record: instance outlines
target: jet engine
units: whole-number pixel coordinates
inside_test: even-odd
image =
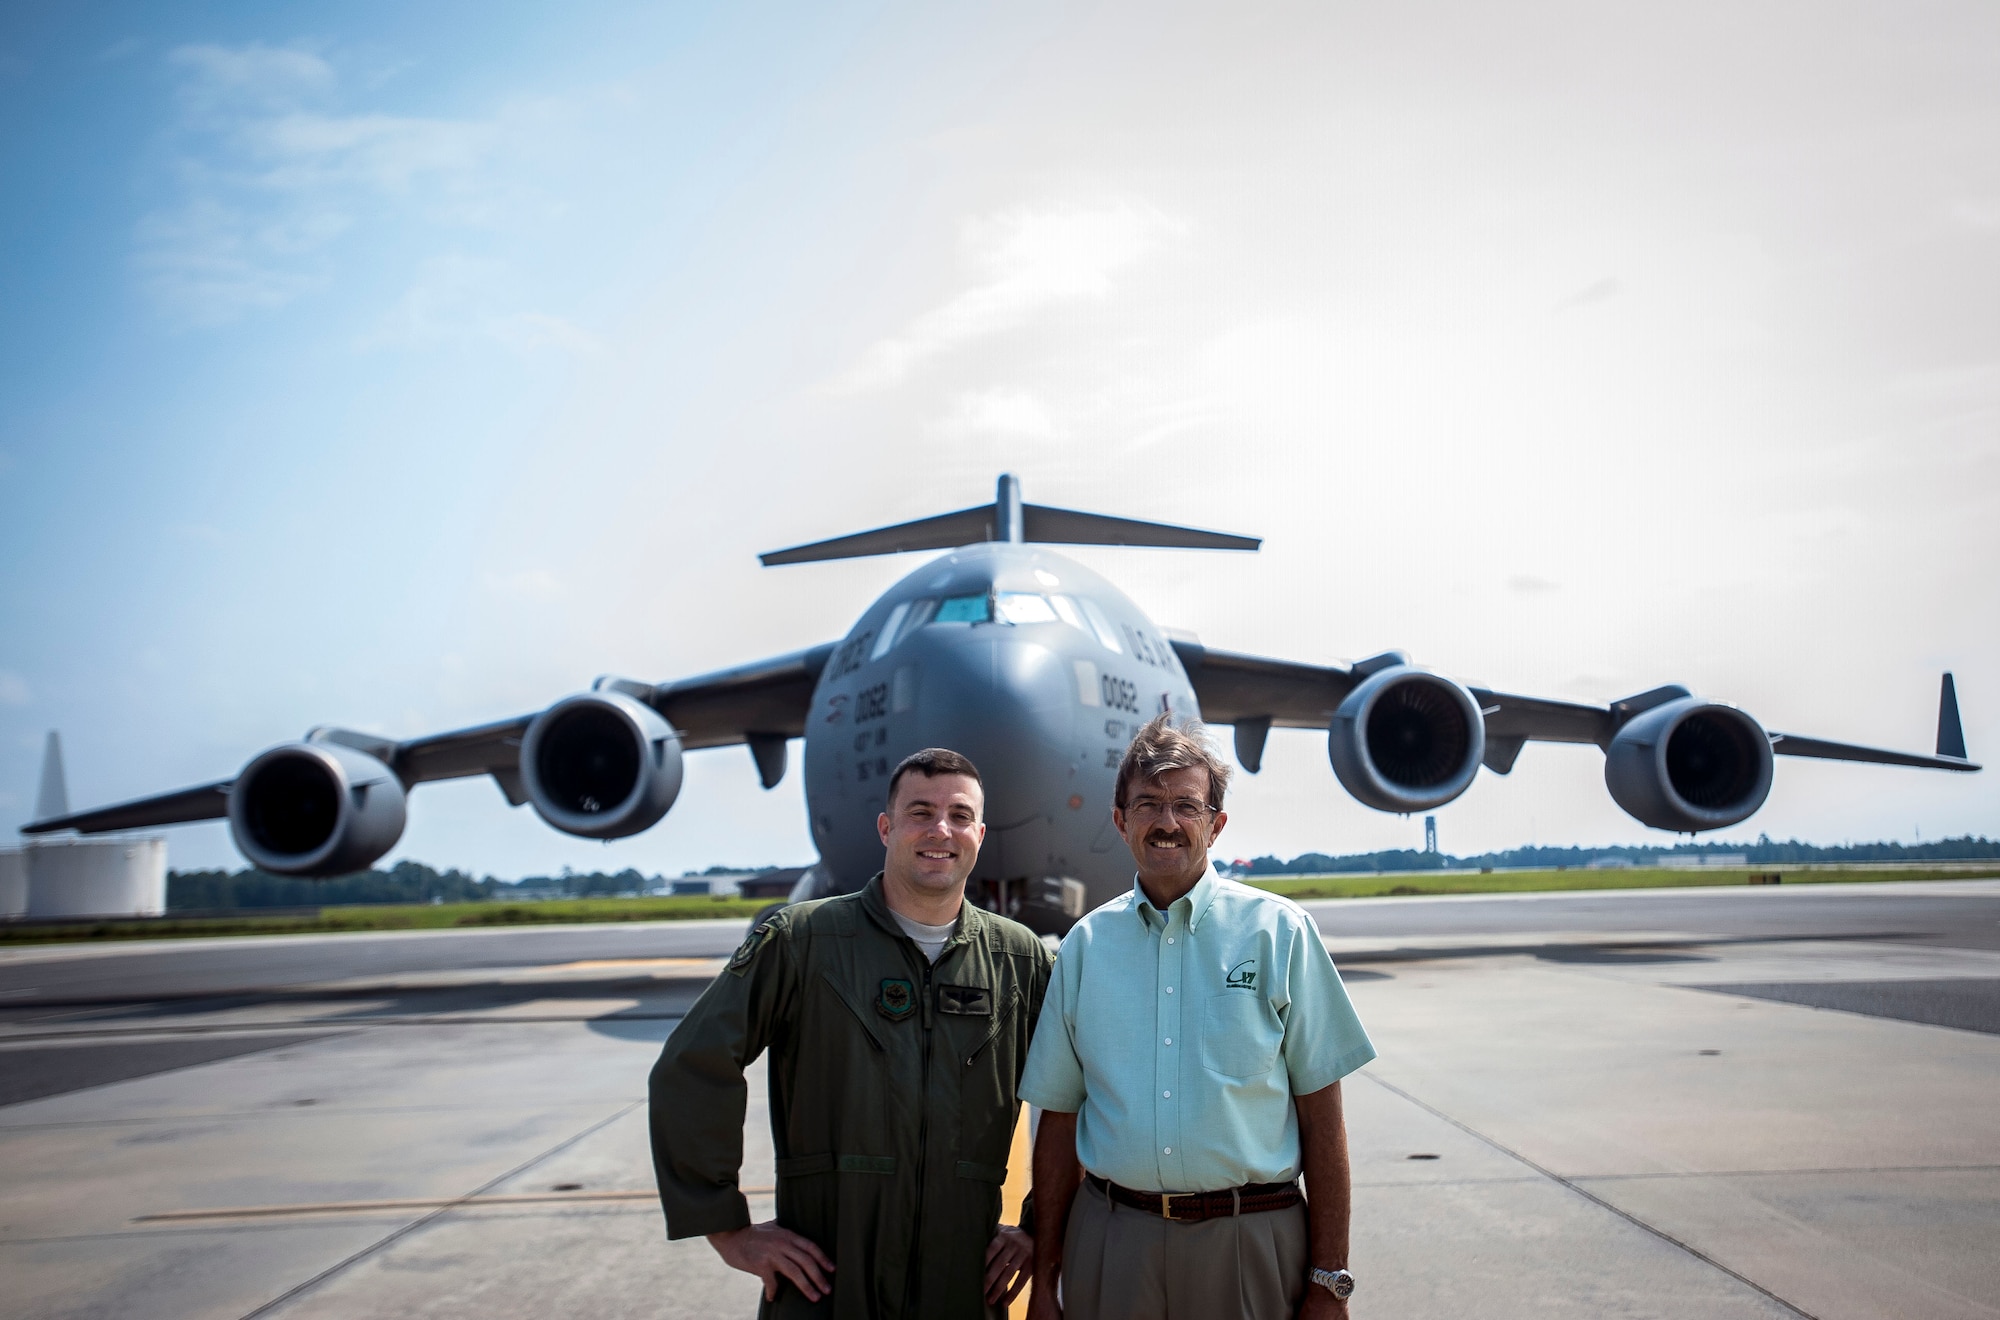
[[[552,827],[577,836],[602,839],[622,838],[644,831],[663,817],[675,801],[682,782],[682,751],[676,733],[657,712],[636,700],[616,691],[593,691],[564,698],[532,720],[523,739],[520,768],[526,793],[536,812]]]
[[[393,847],[406,825],[405,788],[390,767],[372,756],[336,743],[302,742],[276,746],[255,757],[234,781],[229,794],[228,815],[236,847],[259,869],[276,874],[328,877],[364,870]]]
[[[1375,809],[1403,813],[1432,809],[1456,798],[1469,787],[1481,763],[1485,746],[1484,721],[1478,704],[1466,688],[1451,679],[1405,664],[1376,671],[1350,692],[1336,712],[1329,729],[1329,756],[1339,781],[1354,798]]]
[[[1773,781],[1773,756],[1769,736],[1757,721],[1737,708],[1689,696],[1675,699],[1641,712],[1620,728],[1607,749],[1604,774],[1609,794],[1623,810],[1649,827],[1687,833],[1721,828],[1745,820],[1763,805]]]

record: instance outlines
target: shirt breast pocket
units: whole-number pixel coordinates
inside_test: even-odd
[[[1205,1006],[1202,1040],[1202,1062],[1207,1069],[1228,1076],[1246,1078],[1265,1075],[1274,1066],[1283,1028],[1262,994],[1245,990],[1229,990],[1209,996]]]

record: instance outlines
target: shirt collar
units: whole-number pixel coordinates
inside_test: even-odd
[[[885,873],[878,871],[861,891],[861,906],[882,930],[894,936],[908,938],[896,922],[883,890]],[[983,929],[985,917],[984,911],[968,899],[962,902],[957,921],[957,928],[945,945],[946,949],[977,939]]]
[[[1159,913],[1145,893],[1135,873],[1133,889],[1133,909],[1143,923],[1150,925],[1150,914],[1158,912],[1164,922],[1170,922],[1173,909],[1184,909],[1186,924],[1191,929],[1197,928],[1214,898],[1220,879],[1212,863],[1188,893],[1175,900],[1166,913]]]

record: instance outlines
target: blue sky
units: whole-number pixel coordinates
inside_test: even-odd
[[[1157,618],[1222,646],[1325,661],[1396,647],[1475,682],[1599,701],[1672,680],[1742,703],[1775,729],[1927,747],[1939,669],[1957,671],[1974,755],[2000,746],[2000,435],[2000,14],[1981,4],[1637,7],[1443,4],[1258,8],[1015,5],[999,11],[753,6],[12,6],[0,27],[0,828],[27,818],[42,733],[62,729],[79,806],[229,774],[259,748],[330,722],[406,736],[536,708],[604,671],[665,679],[837,637],[909,558],[761,571],[756,551],[981,501],[1006,469],[1038,500],[1264,535],[1259,556],[1083,551]],[[566,865],[662,868],[809,858],[797,778],[762,793],[740,748],[693,755],[681,805],[649,834],[608,846],[557,836],[480,781],[420,790],[399,855],[512,876]],[[1995,781],[1786,762],[1756,829],[1825,840],[2000,831]],[[1604,798],[1596,752],[1538,747],[1439,814],[1448,849],[1645,837]],[[1241,852],[1414,845],[1421,826],[1346,801],[1314,736],[1281,734],[1232,815]],[[222,828],[176,831],[175,866],[232,862]]]

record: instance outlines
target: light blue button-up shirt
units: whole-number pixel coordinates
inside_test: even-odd
[[[1181,1193],[1292,1180],[1302,1171],[1294,1096],[1322,1090],[1376,1056],[1311,918],[1295,902],[1218,876],[1212,869],[1162,914],[1139,887],[1085,916],[1062,943],[1019,1089],[1022,1098],[1043,1109],[1078,1113],[1078,1157],[1088,1171],[1138,1191]]]

